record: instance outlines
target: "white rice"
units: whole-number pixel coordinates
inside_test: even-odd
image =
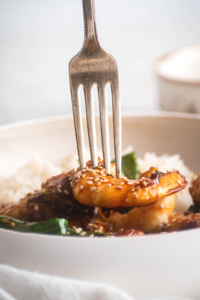
[[[59,174],[63,171],[68,171],[75,167],[78,167],[78,158],[76,154],[72,154],[66,157],[60,164],[61,165],[56,165],[41,158],[39,154],[33,154],[30,162],[23,167],[15,173],[9,177],[5,178],[0,178],[0,204],[4,203],[15,202],[26,195],[28,193],[40,189],[41,183],[46,181],[47,179],[51,177]],[[170,170],[175,169],[179,170],[181,174],[185,176],[189,184],[194,178],[194,173],[187,168],[184,164],[179,155],[175,155],[171,156],[165,155],[158,157],[153,153],[146,153],[143,159],[140,158],[138,159],[140,172],[144,172],[152,166],[157,167],[162,171]],[[176,211],[181,212],[181,213],[187,210],[190,205],[192,204],[192,200],[187,188],[179,193],[176,202]],[[127,154],[127,150],[132,151],[133,147],[128,148],[123,152]]]

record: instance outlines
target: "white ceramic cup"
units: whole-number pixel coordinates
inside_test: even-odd
[[[200,45],[194,45],[181,48],[170,53],[162,57],[156,62],[155,69],[158,81],[158,94],[159,102],[161,109],[168,111],[174,111],[194,113],[200,113]]]

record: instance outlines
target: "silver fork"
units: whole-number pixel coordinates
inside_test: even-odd
[[[85,33],[83,47],[77,55],[73,57],[69,64],[69,74],[75,129],[78,153],[81,171],[85,166],[85,157],[83,131],[80,102],[79,90],[79,86],[82,85],[84,89],[86,108],[86,112],[88,132],[92,166],[93,168],[98,165],[96,138],[95,118],[93,101],[92,96],[92,88],[95,83],[98,88],[99,102],[101,133],[104,165],[108,172],[110,172],[110,152],[109,141],[108,118],[106,92],[106,85],[110,82],[112,93],[113,117],[114,139],[116,174],[118,178],[121,173],[121,115],[120,106],[119,83],[118,65],[115,58],[102,49],[98,40],[95,17],[94,0],[82,0],[83,6]]]

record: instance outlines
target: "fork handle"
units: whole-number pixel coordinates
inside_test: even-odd
[[[99,46],[99,43],[97,33],[96,24],[95,13],[95,9],[94,0],[82,0],[83,5],[84,21],[85,34],[84,39],[84,45],[89,51],[93,51],[96,50],[97,46]]]

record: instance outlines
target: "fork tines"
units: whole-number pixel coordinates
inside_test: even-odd
[[[118,65],[116,59],[101,48],[98,40],[94,12],[94,0],[83,0],[83,5],[85,28],[85,35],[83,47],[79,53],[70,61],[69,68],[69,74],[73,111],[78,153],[80,164],[80,168],[82,169],[86,166],[85,159],[84,142],[82,121],[81,114],[79,90],[79,86],[83,85],[85,97],[86,109],[87,124],[92,166],[94,167],[98,165],[96,138],[95,118],[92,94],[92,88],[95,83],[98,87],[100,119],[102,144],[104,164],[108,172],[110,172],[110,154],[109,139],[108,116],[106,93],[106,87],[107,83],[111,84],[112,93],[113,115],[114,139],[116,174],[118,178],[121,173],[121,117],[120,106],[119,83]]]

